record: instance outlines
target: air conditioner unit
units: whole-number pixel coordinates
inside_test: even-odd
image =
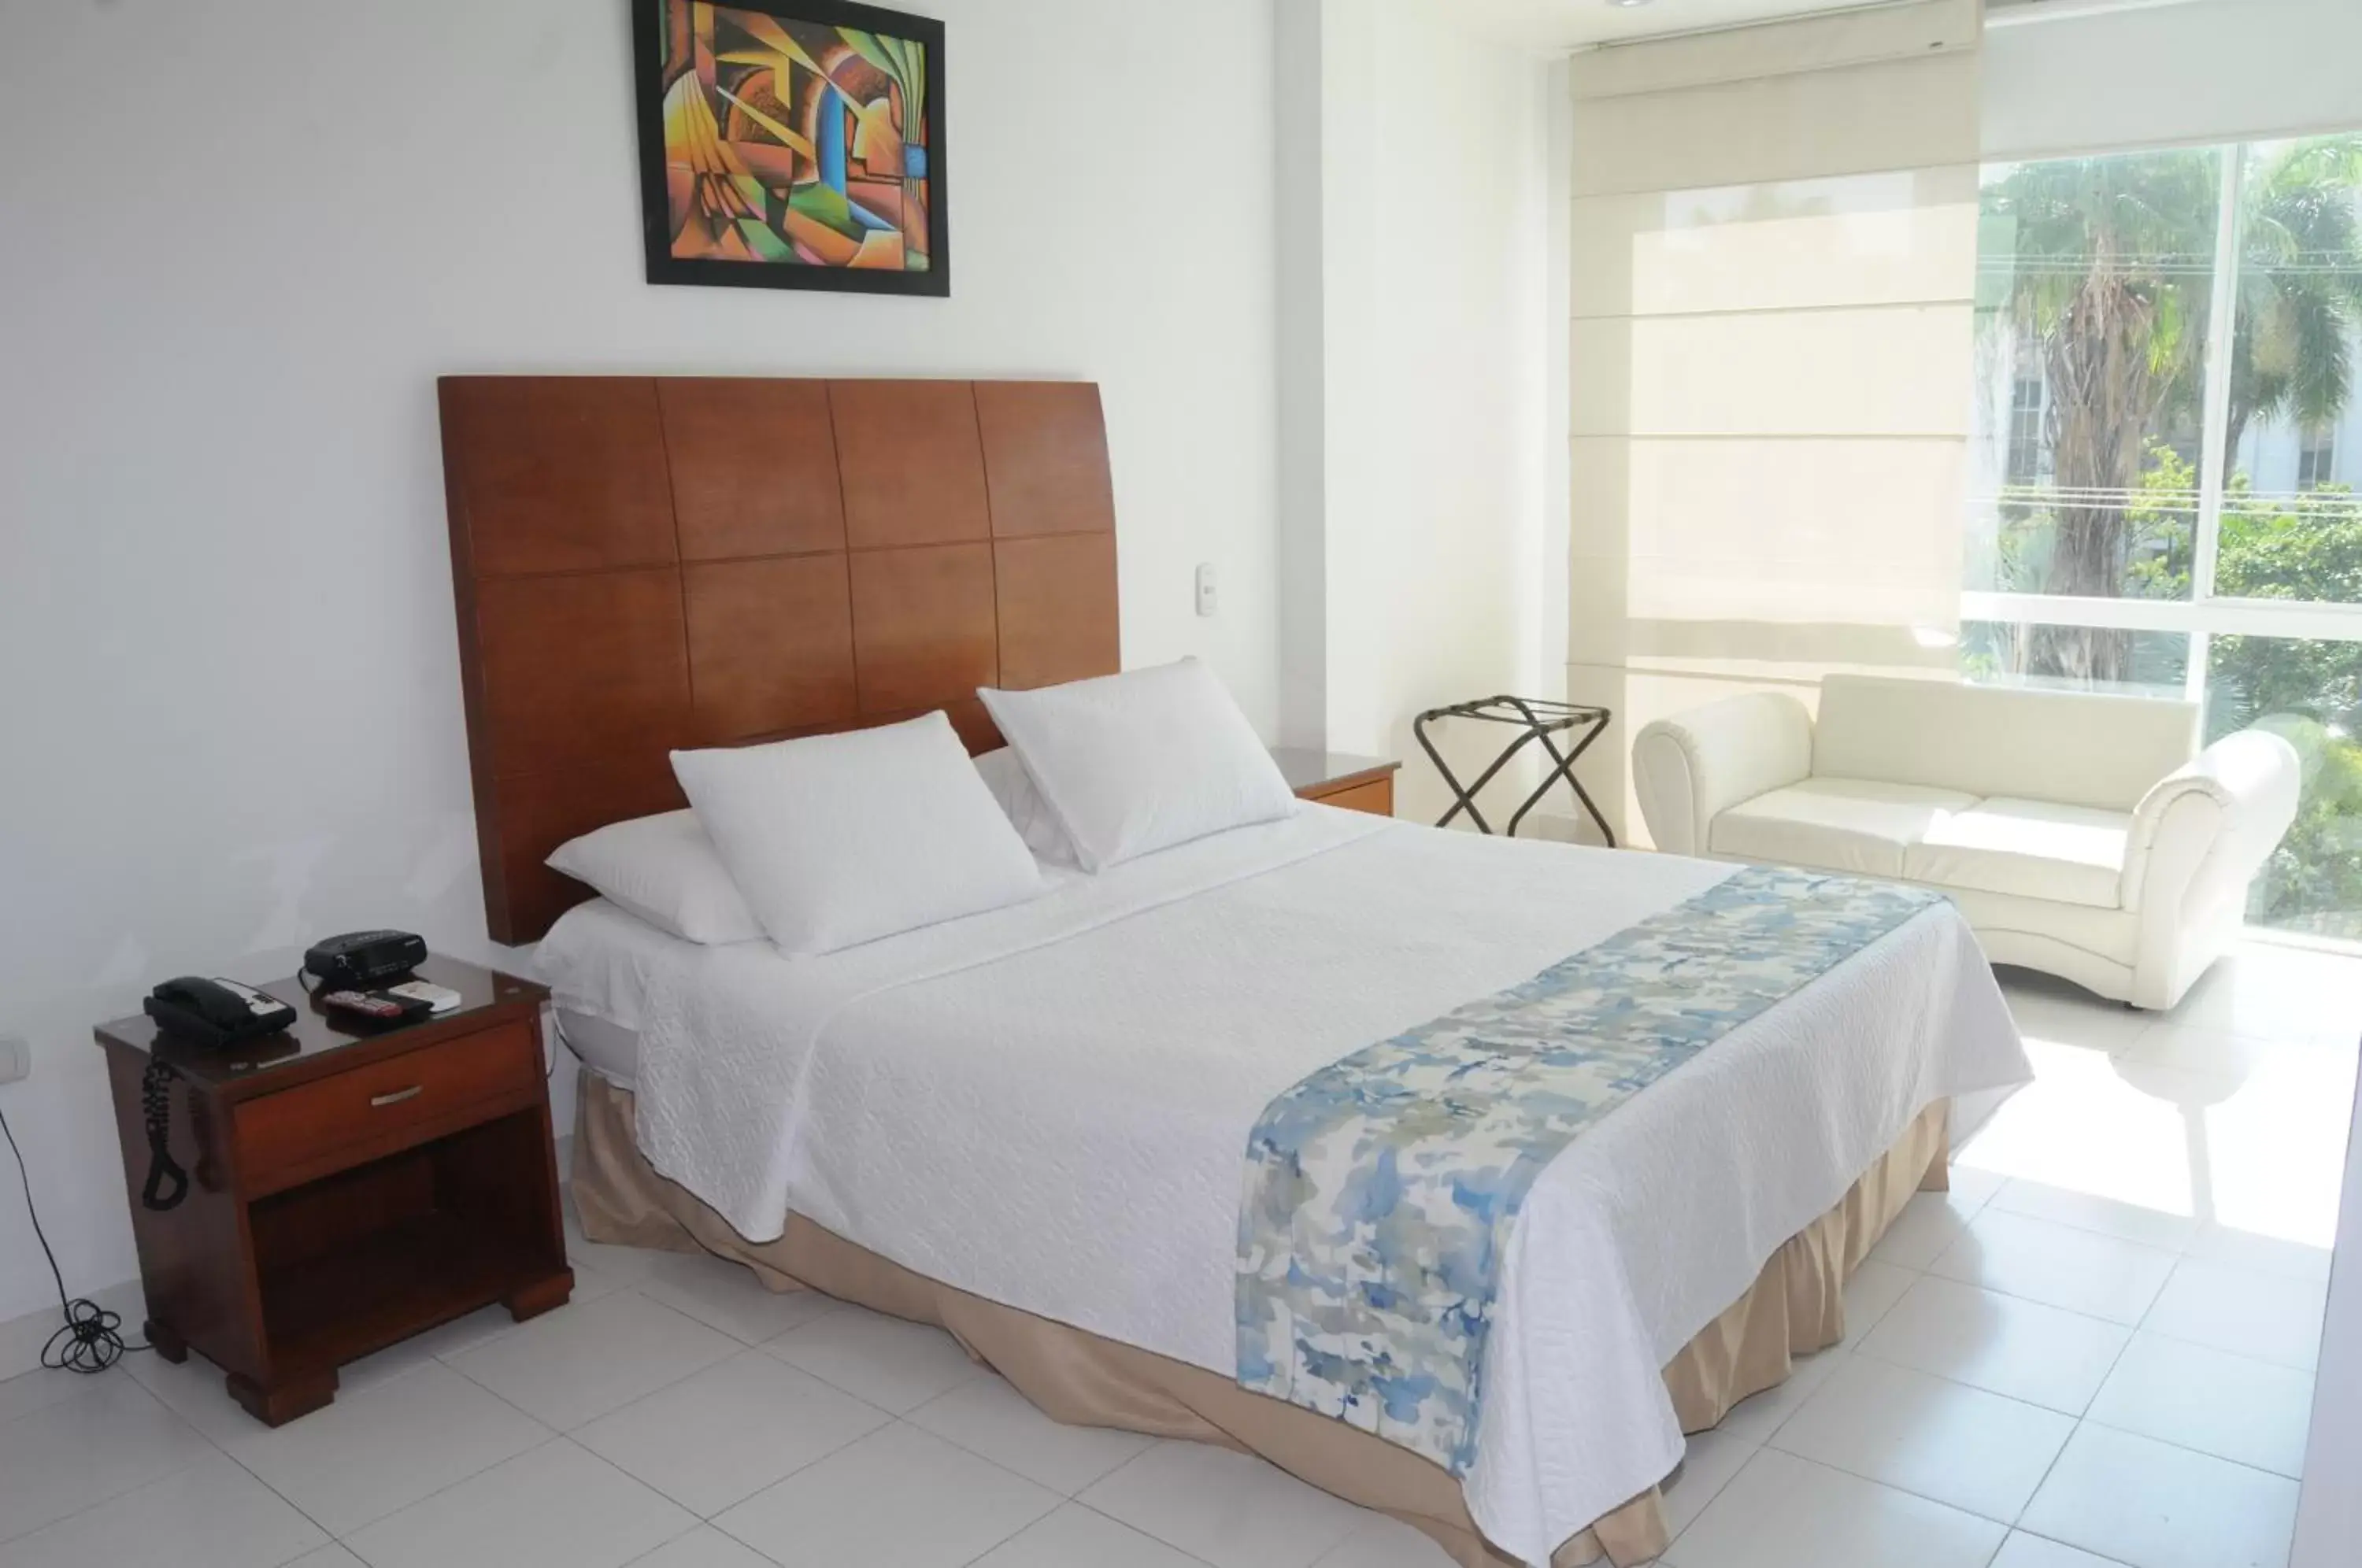
[[[1570,61],[1571,84],[1578,97],[1603,98],[1667,91],[1972,50],[1980,44],[1983,7],[1977,0],[1901,0],[1693,33],[1612,41],[1574,54]]]
[[[2194,0],[1987,0],[1987,26],[1999,28],[2190,4]]]

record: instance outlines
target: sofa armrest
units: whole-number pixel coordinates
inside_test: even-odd
[[[1799,783],[1811,773],[1813,721],[1802,702],[1785,693],[1756,692],[1725,699],[1646,726],[1634,742],[1633,759],[1636,790],[1653,844],[1663,853],[1705,855],[1712,820],[1724,811],[1769,791]]]
[[[2145,922],[2180,920],[2186,911],[2203,911],[2228,897],[2240,897],[2293,823],[2301,785],[2301,766],[2295,749],[2283,736],[2252,728],[2227,736],[2151,788],[2135,810],[2123,875],[2122,900],[2125,909],[2145,912]]]

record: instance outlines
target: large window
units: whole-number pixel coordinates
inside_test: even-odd
[[[2257,886],[2249,918],[2271,926],[2362,940],[2362,498],[2356,497],[2362,417],[2362,134],[2334,138],[2002,165],[1985,170],[1981,193],[1976,401],[1961,648],[1970,679],[2191,697],[2204,702],[2209,738],[2256,724],[2287,734],[2304,759],[2305,790],[2298,824]]]

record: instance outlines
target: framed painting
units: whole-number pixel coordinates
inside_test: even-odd
[[[727,5],[698,0],[634,0],[646,265],[649,282],[948,295],[949,266],[944,133],[944,27],[935,19],[835,0],[764,0]]]

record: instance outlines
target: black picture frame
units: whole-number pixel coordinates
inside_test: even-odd
[[[939,19],[842,0],[716,0],[727,9],[753,12],[782,20],[852,28],[918,42],[924,50],[929,268],[918,272],[778,262],[749,262],[676,257],[672,254],[665,159],[661,47],[667,0],[632,0],[635,63],[634,78],[641,168],[643,226],[647,282],[655,284],[764,288],[940,297],[950,294],[949,181],[944,134],[944,27]]]

